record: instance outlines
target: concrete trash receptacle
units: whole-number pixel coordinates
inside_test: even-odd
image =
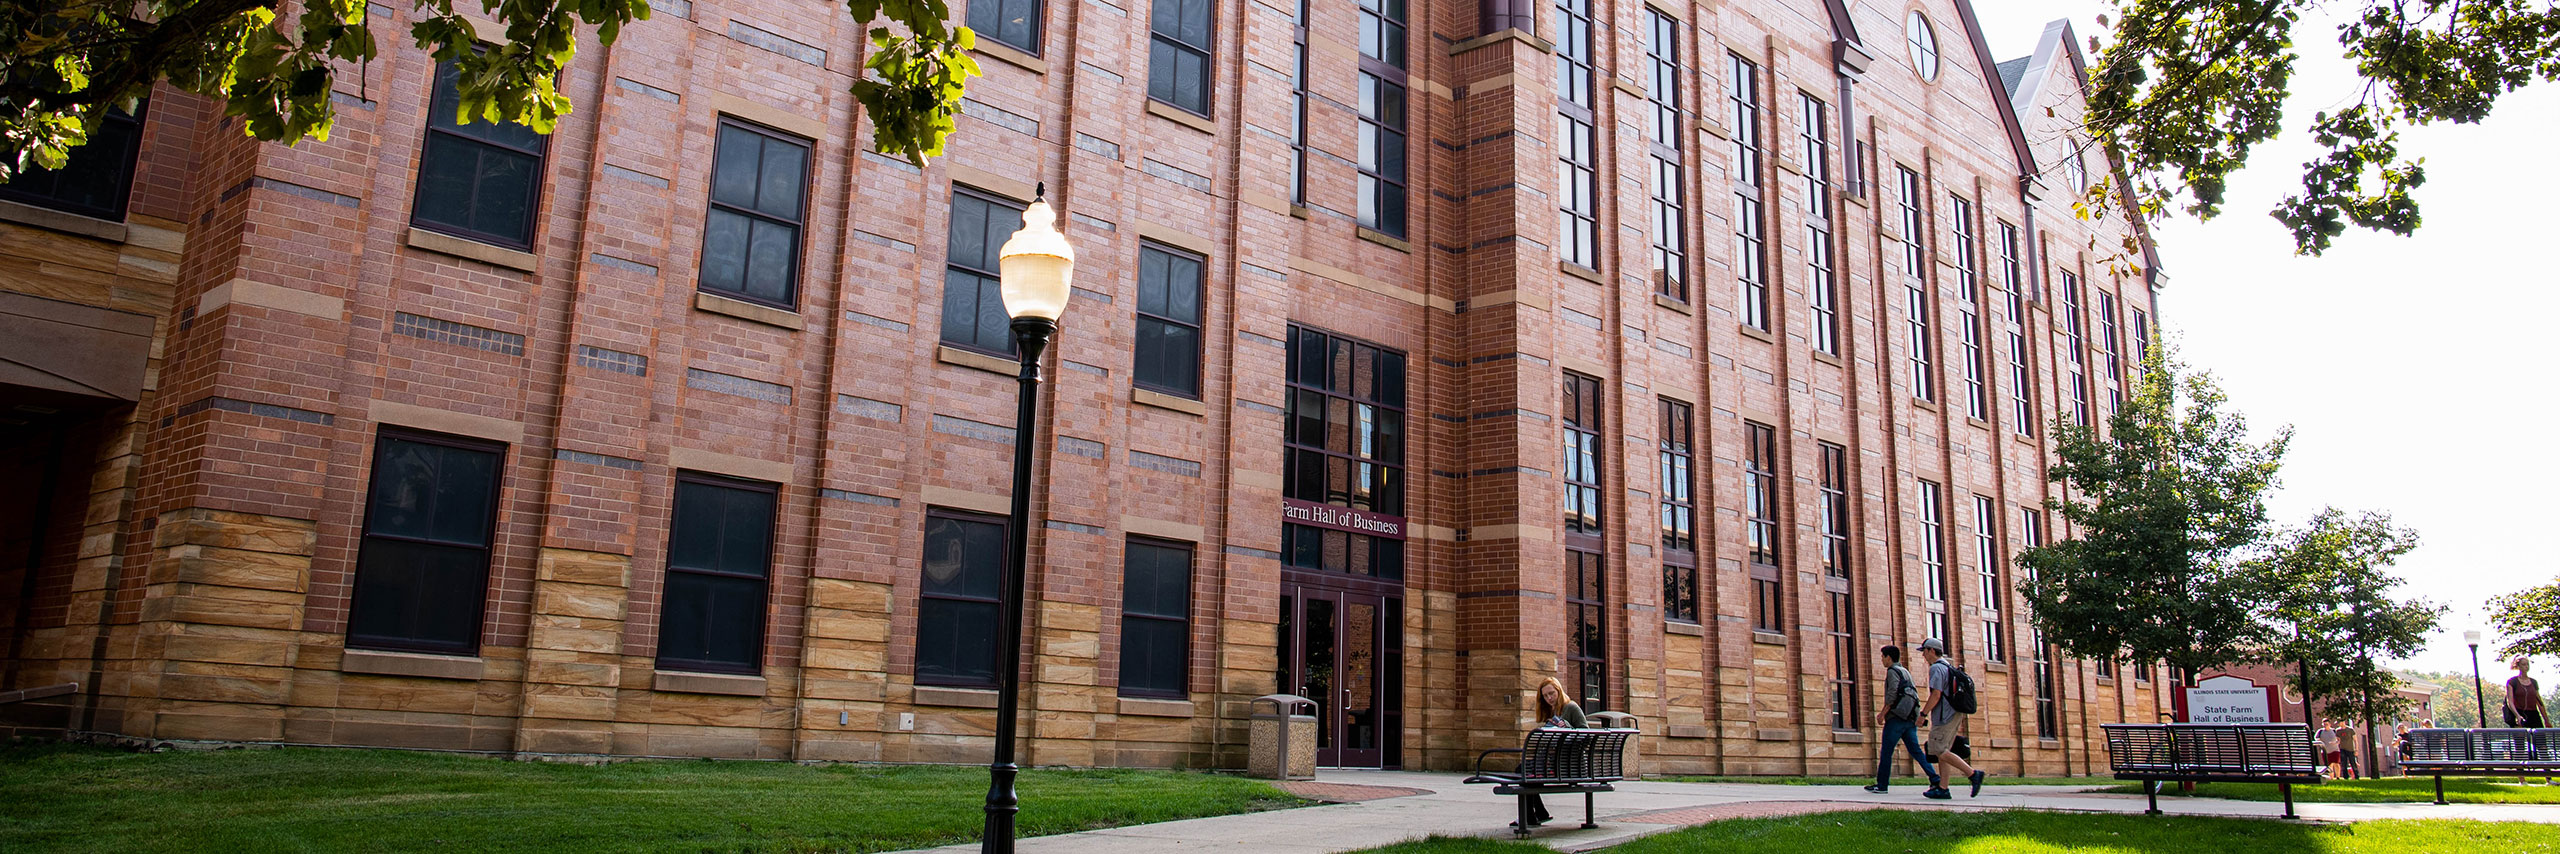
[[[1593,724],[1613,729],[1640,730],[1637,717],[1629,713],[1604,711],[1588,715]],[[1622,775],[1625,779],[1641,779],[1641,771],[1639,763],[1641,734],[1627,738],[1623,746]]]
[[[1297,695],[1276,694],[1255,698],[1253,704],[1270,704],[1271,711],[1256,711],[1250,716],[1248,738],[1248,776],[1276,780],[1313,780],[1315,770],[1317,742],[1314,715],[1296,713],[1301,708],[1312,709],[1313,701]]]

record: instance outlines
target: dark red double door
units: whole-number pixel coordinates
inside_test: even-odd
[[[1314,701],[1318,735],[1318,765],[1326,767],[1377,768],[1397,765],[1401,730],[1402,664],[1402,599],[1400,586],[1342,577],[1295,578],[1284,579],[1279,632],[1279,688]]]

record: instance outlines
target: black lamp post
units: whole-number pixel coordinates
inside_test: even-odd
[[[2475,710],[2478,717],[2475,726],[2487,729],[2487,720],[2485,714],[2485,696],[2483,692],[2479,666],[2478,649],[2484,635],[2479,629],[2465,631],[2464,638],[2470,651],[2475,685]]]
[[[1025,584],[1031,516],[1032,441],[1036,431],[1037,390],[1042,380],[1041,362],[1070,293],[1075,252],[1055,226],[1055,213],[1045,201],[1045,184],[1022,215],[1023,226],[1000,248],[1000,291],[1007,310],[1020,363],[1007,554],[1002,581],[1004,611],[998,624],[997,647],[1000,656],[995,752],[991,765],[981,849],[984,854],[1012,854],[1018,799],[1014,787],[1018,767],[1015,762]]]

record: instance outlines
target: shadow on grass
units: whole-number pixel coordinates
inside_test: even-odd
[[[2326,825],[2233,818],[2155,817],[2064,813],[1873,810],[1776,818],[1728,820],[1644,838],[1609,849],[1610,854],[1693,854],[1697,852],[1786,852],[1790,854],[2057,854],[2074,851],[2101,854],[2450,854],[2552,850],[2553,829],[2544,825],[2447,820],[2362,822],[2352,825]],[[1436,837],[1368,851],[1362,854],[1533,854],[1547,850],[1534,844],[1498,840]]]
[[[2297,785],[2292,788],[2296,803],[2432,803],[2435,797],[2433,778],[2371,778],[2354,780],[2336,780],[2316,785]],[[2560,786],[2526,785],[2499,782],[2495,779],[2448,777],[2443,780],[2446,800],[2455,803],[2490,804],[2560,804]],[[2245,783],[2204,783],[2196,785],[2194,796],[2250,801],[2276,801],[2282,798],[2275,784]],[[2142,794],[2141,783],[2113,785],[2104,791],[2121,794]],[[2180,794],[2174,783],[2163,787],[2162,797]]]

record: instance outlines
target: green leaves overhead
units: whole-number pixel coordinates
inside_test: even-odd
[[[2131,178],[2130,199],[2103,181],[2090,191],[2098,209],[2119,206],[2151,218],[2174,208],[2207,220],[2221,212],[2228,176],[2245,164],[2255,147],[2279,134],[2297,58],[2295,32],[2307,12],[2334,11],[2348,22],[2337,29],[2336,44],[2364,81],[2351,106],[2318,115],[2307,129],[2326,152],[2305,164],[2302,187],[2271,212],[2292,231],[2298,253],[2319,255],[2350,225],[2406,235],[2422,224],[2413,190],[2425,181],[2421,161],[2400,152],[2396,128],[2441,123],[2471,124],[2486,118],[2500,95],[2531,83],[2560,80],[2560,3],[2541,0],[2362,0],[2356,9],[2343,0],[2115,0],[2115,26],[2096,45],[2085,126],[2120,156]]]
[[[334,114],[330,94],[339,74],[378,54],[365,0],[304,0],[291,20],[280,20],[274,0],[153,0],[140,4],[102,0],[58,0],[54,2],[0,3],[0,158],[0,182],[28,168],[58,168],[112,107],[130,107],[162,79],[179,89],[221,99],[224,112],[254,138],[290,144],[305,139],[328,139]],[[458,69],[459,121],[505,121],[549,133],[574,106],[558,87],[559,75],[576,57],[580,29],[592,27],[596,40],[611,45],[625,23],[650,17],[646,0],[463,0],[474,16],[504,28],[504,42],[485,42],[454,0],[415,0],[411,39]],[[950,10],[942,0],[846,0],[855,20],[883,24],[869,30],[868,74],[851,88],[874,125],[875,147],[917,163],[942,153],[958,114],[965,82],[981,72],[967,51],[975,44],[970,29],[949,25]]]
[[[2507,641],[2498,655],[2502,657],[2525,656],[2560,656],[2560,581],[2493,598],[2489,603],[2491,625]]]

